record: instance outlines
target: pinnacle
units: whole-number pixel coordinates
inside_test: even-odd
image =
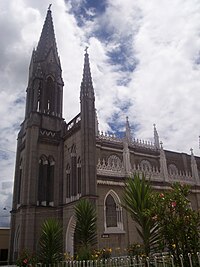
[[[91,74],[90,67],[89,59],[89,55],[87,51],[88,47],[87,46],[85,50],[84,63],[83,76],[81,86],[81,96],[86,96],[86,95],[94,97],[94,91],[93,87]]]

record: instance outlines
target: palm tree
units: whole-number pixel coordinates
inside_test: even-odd
[[[136,228],[143,242],[144,246],[145,254],[148,256],[150,252],[150,248],[152,248],[158,245],[158,226],[156,222],[152,217],[150,213],[152,203],[151,200],[152,189],[149,182],[145,181],[145,177],[143,174],[141,180],[139,174],[134,174],[133,178],[129,178],[126,182],[123,198],[124,205],[123,206],[130,214],[132,218],[137,224]]]
[[[85,199],[81,199],[77,204],[75,207],[75,217],[76,221],[75,234],[76,245],[78,258],[80,260],[86,260],[91,258],[92,251],[92,247],[97,243],[97,229],[96,224],[97,218],[95,209],[93,204],[87,200]]]
[[[45,265],[52,264],[56,263],[62,260],[63,239],[62,234],[62,228],[59,222],[55,219],[50,218],[50,219],[45,220],[42,226],[41,234],[39,243],[40,247],[40,258],[41,262],[45,264]]]

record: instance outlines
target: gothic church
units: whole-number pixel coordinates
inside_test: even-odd
[[[190,200],[194,209],[200,209],[200,158],[194,156],[191,149],[191,155],[164,150],[159,141],[157,130],[154,125],[154,143],[146,142],[132,138],[128,118],[126,122],[126,130],[123,138],[119,138],[113,135],[104,134],[99,132],[95,106],[95,96],[87,49],[84,56],[83,76],[80,88],[80,113],[67,123],[62,116],[63,94],[63,86],[62,71],[57,49],[51,12],[49,8],[43,27],[37,49],[33,51],[30,64],[26,101],[26,108],[25,117],[18,136],[13,201],[13,205],[11,213],[11,227],[10,260],[16,259],[22,249],[26,248],[32,251],[36,251],[42,222],[47,218],[57,218],[63,225],[63,251],[73,255],[74,251],[74,206],[80,198],[84,197],[91,200],[95,203],[98,217],[98,248],[111,247],[115,255],[115,250],[123,254],[123,250],[131,243],[140,241],[137,235],[135,226],[132,220],[121,205],[124,182],[127,176],[134,172],[145,173],[155,190],[168,189],[171,182],[180,181],[191,185],[191,193]]]

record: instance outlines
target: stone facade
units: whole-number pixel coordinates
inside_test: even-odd
[[[98,248],[110,247],[123,254],[123,250],[131,243],[140,242],[135,225],[121,205],[125,178],[135,172],[144,173],[156,190],[169,190],[171,182],[178,181],[191,185],[191,197],[192,208],[200,209],[200,181],[199,177],[200,163],[200,158],[194,156],[191,149],[191,155],[164,150],[160,143],[157,131],[154,124],[154,143],[144,141],[132,138],[129,123],[127,117],[124,138],[119,138],[115,136],[98,131],[98,125],[95,108],[95,97],[90,70],[89,57],[86,49],[84,60],[83,76],[81,84],[80,97],[80,113],[67,123],[62,116],[63,88],[62,71],[57,50],[51,11],[48,10],[37,49],[33,51],[29,71],[29,80],[27,89],[26,112],[18,137],[13,202],[13,206],[11,214],[11,227],[10,260],[16,259],[20,251],[25,248],[36,252],[42,222],[47,218],[53,217],[59,219],[63,226],[63,250],[73,255],[74,251],[74,207],[79,199],[83,197],[91,200],[96,206],[98,217]]]

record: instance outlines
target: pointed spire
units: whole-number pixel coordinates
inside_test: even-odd
[[[159,149],[160,148],[159,137],[156,127],[156,124],[153,124],[154,128],[154,144],[157,149]]]
[[[89,56],[87,51],[88,47],[87,46],[85,50],[84,63],[83,76],[81,84],[81,88],[80,97],[81,99],[86,96],[93,99],[94,97],[94,91],[92,81],[91,73],[90,69]]]
[[[62,78],[62,71],[57,49],[51,12],[51,4],[48,9],[45,21],[43,27],[39,42],[36,50],[34,49],[33,51],[29,69],[29,82],[27,90],[27,100],[26,117],[28,117],[32,111],[50,115],[61,118],[62,116],[63,87],[64,85]]]
[[[126,120],[126,129],[125,136],[127,141],[130,142],[132,138],[131,137],[131,130],[129,122],[129,119],[127,115]]]
[[[91,196],[96,196],[96,189],[97,180],[96,173],[96,129],[97,123],[95,122],[96,118],[95,103],[94,91],[92,83],[89,60],[89,56],[87,52],[87,47],[85,50],[84,63],[83,76],[81,84],[80,96],[81,112],[81,145],[82,149],[81,156],[81,167],[82,191],[82,196],[86,195],[90,197]]]
[[[54,51],[54,55],[58,64],[60,65],[59,57],[58,55],[56,41],[55,36],[53,23],[51,11],[51,5],[50,5],[47,11],[46,19],[45,20],[40,38],[40,40],[39,40],[36,52],[36,61],[41,61],[45,60],[47,56],[51,49]]]

